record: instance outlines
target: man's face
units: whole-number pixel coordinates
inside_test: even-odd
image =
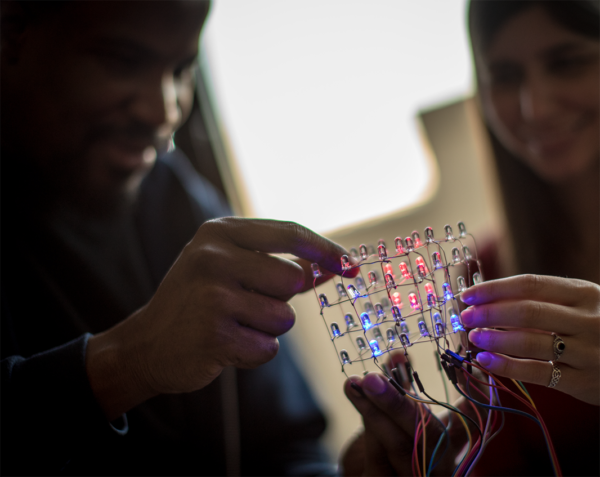
[[[59,13],[27,24],[14,59],[7,67],[3,57],[4,123],[10,120],[10,137],[3,137],[3,144],[29,158],[44,175],[66,194],[85,201],[109,201],[135,188],[156,157],[156,150],[166,146],[172,134],[189,114],[193,98],[193,80],[192,65],[196,58],[200,31],[208,9],[207,2],[192,1],[71,2]]]

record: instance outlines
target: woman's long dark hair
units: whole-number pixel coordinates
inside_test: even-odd
[[[487,129],[489,133],[506,214],[508,228],[505,239],[509,241],[514,254],[516,270],[510,270],[516,273],[532,273],[561,276],[565,275],[564,263],[556,259],[557,246],[565,245],[569,239],[570,231],[574,229],[572,219],[563,212],[550,186],[539,178],[533,171],[505,148],[487,124]],[[478,79],[477,65],[486,53],[499,30],[513,17],[523,11],[537,5],[542,6],[557,23],[568,30],[598,40],[600,35],[600,15],[599,2],[590,0],[542,1],[470,0],[468,14],[468,22],[476,71]]]

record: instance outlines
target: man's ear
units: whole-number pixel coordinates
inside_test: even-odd
[[[0,35],[1,39],[0,52],[2,56],[2,63],[7,62],[10,64],[17,64],[21,47],[27,28],[30,18],[19,3],[13,0],[2,0],[0,12]]]

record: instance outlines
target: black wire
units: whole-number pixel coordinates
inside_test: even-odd
[[[481,437],[482,436],[483,436],[481,429],[477,423],[471,418],[456,408],[450,406],[440,402],[436,400],[429,395],[425,392],[423,390],[423,394],[429,398],[432,401],[438,405],[439,405],[459,414],[460,414],[474,424],[474,425],[477,429]]]

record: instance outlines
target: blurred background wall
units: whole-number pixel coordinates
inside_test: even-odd
[[[176,136],[176,143],[192,159],[199,171],[227,195],[238,215],[297,220],[350,249],[364,243],[376,245],[381,237],[390,245],[395,237],[432,226],[437,238],[443,237],[443,225],[463,221],[480,243],[502,227],[503,219],[486,136],[473,94],[472,72],[464,21],[466,0],[380,1],[375,5],[353,0],[286,1],[266,0],[216,0],[204,35],[196,101],[193,114]],[[335,460],[347,439],[360,427],[360,417],[342,393],[344,378],[334,349],[323,326],[314,293],[309,292],[291,300],[298,314],[297,324],[289,335],[300,365],[330,422],[325,441]],[[441,398],[445,393],[429,345],[411,347],[412,360],[428,392]]]

